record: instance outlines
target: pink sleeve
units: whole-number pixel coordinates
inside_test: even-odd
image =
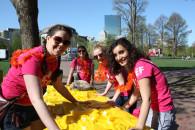
[[[75,59],[77,58],[73,59],[70,65],[71,68],[75,68],[76,67],[76,63],[77,59]]]
[[[22,68],[21,67],[22,74],[30,74],[38,76],[40,75],[40,72],[42,72],[41,69],[41,62],[37,59],[35,57],[31,57],[31,58],[27,60],[27,61],[23,63]]]
[[[153,71],[152,67],[153,69],[152,65],[146,62],[140,61],[137,62],[139,63],[136,63],[134,71],[135,71],[135,73],[137,80],[139,80],[143,78],[150,77],[151,77],[153,73]]]

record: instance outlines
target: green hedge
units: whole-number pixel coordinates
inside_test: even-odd
[[[3,72],[3,74],[4,76],[7,72],[9,68],[10,64],[9,65],[9,60],[4,60],[0,61],[0,70],[4,71]]]

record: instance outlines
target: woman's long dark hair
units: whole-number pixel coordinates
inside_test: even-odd
[[[70,27],[59,24],[57,24],[49,28],[48,33],[47,31],[47,36],[52,36],[58,31],[63,31],[67,32],[70,37],[72,37],[73,33],[72,35],[72,31]],[[46,61],[46,57],[47,51],[46,46],[47,42],[46,44],[46,38],[43,43],[45,44],[43,46],[44,50],[44,56],[43,60],[42,71],[44,75],[48,72],[48,69]],[[58,60],[58,68],[59,70],[61,59],[61,58],[59,55]]]
[[[112,74],[117,74],[119,73],[121,68],[120,63],[119,65],[115,59],[115,56],[113,54],[113,50],[117,45],[121,45],[125,48],[126,48],[129,53],[129,57],[128,64],[130,72],[132,70],[133,70],[135,64],[137,60],[141,59],[139,58],[144,58],[148,59],[148,58],[143,52],[138,49],[125,38],[122,38],[115,40],[111,46],[109,48],[107,53],[109,58],[108,57],[109,62],[108,63],[109,69]]]

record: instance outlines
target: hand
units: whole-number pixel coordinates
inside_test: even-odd
[[[112,105],[112,106],[116,106],[116,104],[114,100],[112,99],[110,99],[106,102],[108,103]]]
[[[136,128],[131,128],[128,130],[142,130],[144,129]]]
[[[99,93],[96,95],[101,96],[105,96],[107,94],[103,93]]]
[[[129,102],[126,102],[122,107],[122,108],[127,109],[131,108],[130,107],[130,106]]]

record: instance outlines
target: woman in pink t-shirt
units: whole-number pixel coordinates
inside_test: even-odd
[[[93,85],[94,73],[94,65],[92,59],[89,58],[89,55],[86,48],[84,47],[86,46],[79,46],[77,50],[78,50],[78,57],[72,60],[70,67],[70,69],[67,81],[67,85],[69,85],[71,82],[71,80],[73,76],[74,71],[76,72],[78,80],[82,80],[86,81],[92,85]],[[76,80],[75,78],[74,80]]]
[[[7,99],[12,99],[18,97],[20,97],[11,109],[8,110],[2,123],[3,130],[21,130],[24,128],[29,127],[33,130],[41,130],[46,127],[50,130],[61,130],[59,128],[50,114],[46,105],[43,100],[43,92],[45,88],[48,84],[53,84],[56,90],[63,96],[73,103],[77,103],[78,102],[69,92],[64,86],[62,82],[62,71],[59,70],[59,62],[58,58],[67,48],[70,44],[70,41],[72,36],[72,32],[71,28],[63,25],[54,25],[48,30],[48,34],[46,38],[46,42],[43,46],[39,46],[31,49],[21,50],[16,51],[13,55],[11,59],[11,67],[6,75],[3,80],[2,85],[2,95]],[[40,123],[39,119],[42,121]]]
[[[108,60],[108,58],[106,55],[106,48],[100,43],[94,47],[94,49],[93,54],[95,59],[97,60],[99,64],[103,64],[105,66],[98,72],[103,73],[105,73],[107,80],[107,84],[105,89],[104,92],[103,92],[97,95],[104,96],[105,96],[111,88],[112,86],[115,89],[113,97],[107,102],[111,102],[109,103],[114,104],[112,103],[116,104],[118,106],[123,106],[130,96],[132,92],[132,90],[133,82],[126,84],[125,83],[126,80],[128,76],[126,72],[122,69],[118,69],[118,70],[117,74],[114,75],[109,72],[109,69],[107,64]],[[134,105],[127,109],[128,112],[133,113],[133,111],[136,107],[136,102]],[[130,76],[129,77],[130,79]]]
[[[175,114],[173,102],[168,84],[164,74],[160,70],[157,66],[152,63],[145,55],[131,44],[128,40],[124,38],[120,38],[111,45],[109,49],[109,57],[110,71],[115,74],[119,68],[124,67],[126,71],[130,73],[135,72],[135,77],[134,79],[136,86],[135,90],[129,100],[123,107],[128,108],[134,104],[138,99],[140,94],[142,101],[138,121],[134,130],[141,130],[144,128],[145,124],[157,130],[172,130],[175,123]]]

